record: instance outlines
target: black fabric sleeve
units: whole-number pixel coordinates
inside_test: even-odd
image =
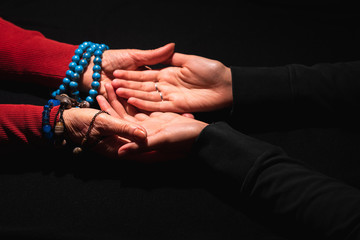
[[[312,170],[300,162],[289,157],[279,148],[252,138],[235,130],[225,123],[221,122],[212,124],[205,128],[198,138],[194,146],[194,153],[196,157],[218,172],[234,180],[238,188],[232,191],[240,192],[242,197],[249,199],[248,202],[276,217],[280,222],[289,223],[296,228],[304,229],[313,234],[325,239],[360,239],[360,194],[359,190]]]
[[[279,67],[232,67],[233,94],[234,100],[232,115],[232,119],[236,126],[247,124],[252,124],[258,127],[263,125],[272,126],[287,126],[302,125],[319,126],[338,126],[342,124],[354,123],[359,120],[357,110],[360,106],[360,62],[348,62],[329,64],[325,63],[312,66],[307,66],[295,64]]]

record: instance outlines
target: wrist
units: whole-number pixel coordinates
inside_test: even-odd
[[[232,79],[232,75],[231,70],[230,68],[225,66],[225,69],[223,78],[225,83],[226,93],[224,97],[225,105],[226,107],[230,107],[233,103],[233,94]]]

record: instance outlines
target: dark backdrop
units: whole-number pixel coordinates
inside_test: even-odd
[[[92,154],[75,159],[67,152],[47,148],[35,149],[16,146],[12,149],[2,149],[0,173],[0,239],[294,239],[302,232],[296,230],[289,234],[282,231],[288,226],[276,226],[252,215],[237,199],[237,188],[194,159],[154,164],[120,163]],[[176,51],[216,59],[228,66],[275,66],[294,63],[310,65],[315,63],[359,60],[360,53],[359,22],[359,11],[353,6],[336,3],[281,1],[209,1],[205,3],[192,1],[98,1],[94,2],[66,1],[13,1],[1,0],[0,5],[0,16],[24,28],[41,31],[48,38],[77,45],[86,40],[106,43],[112,48],[133,48],[146,49],[155,48],[170,42],[176,42]],[[339,128],[294,128],[248,133],[253,136],[283,147],[291,156],[303,160],[315,169],[360,188],[358,151],[360,144],[359,133],[349,126]],[[32,84],[20,86],[9,79],[1,81],[0,103],[24,103],[42,105],[47,101],[49,90]],[[219,118],[221,112],[196,115],[201,119],[209,121]]]

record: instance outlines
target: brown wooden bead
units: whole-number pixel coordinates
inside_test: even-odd
[[[80,147],[75,147],[73,150],[73,154],[77,155],[81,153],[82,152],[82,148]]]
[[[60,122],[56,122],[56,124],[54,130],[55,135],[59,135],[58,136],[63,134],[64,132],[64,126],[63,122],[59,121]]]

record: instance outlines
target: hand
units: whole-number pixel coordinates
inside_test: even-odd
[[[101,83],[110,82],[114,79],[113,73],[116,69],[120,69],[135,70],[142,66],[146,65],[150,65],[157,64],[166,60],[173,54],[175,45],[171,43],[162,47],[152,50],[139,50],[133,49],[111,50],[106,50],[103,54],[102,62],[101,79]],[[82,80],[79,83],[79,89],[82,91],[87,91],[91,88],[93,69],[93,62],[92,60],[84,73]],[[99,94],[105,94],[105,89],[102,83],[99,89]]]
[[[113,117],[105,113],[102,113],[97,116],[90,133],[86,146],[93,146],[95,151],[99,152],[110,158],[116,158],[120,147],[131,141],[144,142],[147,136],[146,131],[144,128],[134,123],[131,123],[121,119]],[[100,111],[96,109],[86,108],[72,108],[64,111],[63,116],[66,128],[66,132],[73,143],[80,145],[86,133],[95,114]]]
[[[133,116],[129,115],[122,104],[120,99],[116,96],[113,87],[107,83],[105,87],[107,91],[108,101],[102,96],[97,96],[97,100],[102,110],[109,112],[112,116],[122,118],[136,123],[143,126],[147,132],[147,141],[142,143],[134,142],[127,143],[120,147],[118,154],[121,156],[137,160],[146,160],[144,161],[171,159],[178,158],[186,154],[191,148],[195,140],[200,133],[208,124],[194,119],[190,117],[183,116],[175,113],[169,113],[155,112],[150,114],[140,113],[136,113],[132,108]]]
[[[118,78],[113,81],[113,87],[117,88],[116,93],[119,97],[127,98],[129,103],[141,109],[149,111],[160,111],[164,112],[168,111],[175,112],[191,112],[210,111],[220,109],[232,105],[232,86],[231,73],[230,69],[222,64],[221,62],[197,56],[176,53],[166,62],[173,66],[158,70],[132,71],[122,70],[118,70],[113,73],[114,77]],[[157,82],[157,88],[162,93],[163,101],[161,101],[160,93],[156,91],[155,82]]]

